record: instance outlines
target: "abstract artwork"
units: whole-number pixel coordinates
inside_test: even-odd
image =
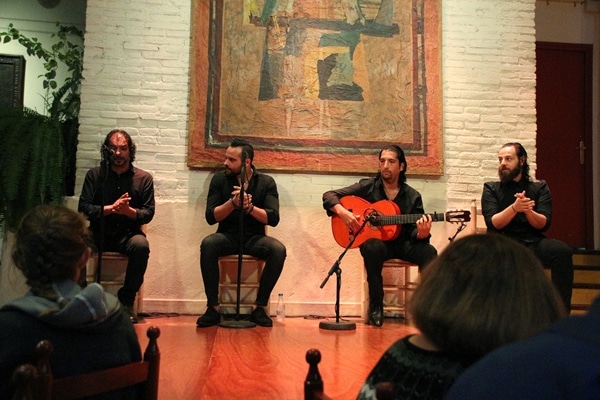
[[[443,151],[441,117],[441,43],[440,0],[212,0],[194,2],[188,165],[193,168],[214,168],[222,165],[225,149],[234,137],[246,139],[255,146],[255,162],[261,169],[299,172],[352,174],[371,173],[376,170],[378,150],[386,144],[398,144],[406,151],[410,174],[441,175],[443,171]]]

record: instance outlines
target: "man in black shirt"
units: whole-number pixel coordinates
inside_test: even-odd
[[[429,242],[431,235],[432,217],[425,214],[420,193],[406,183],[406,175],[407,163],[403,150],[397,145],[390,145],[383,148],[379,154],[379,170],[375,178],[365,178],[354,184],[341,189],[328,191],[323,194],[323,206],[329,215],[337,214],[349,231],[357,232],[361,225],[356,215],[347,209],[340,203],[340,199],[345,196],[357,196],[371,203],[383,200],[389,200],[397,204],[402,214],[424,214],[416,223],[404,224],[397,238],[388,241],[384,241],[377,238],[369,238],[360,247],[360,251],[363,258],[367,275],[370,302],[369,306],[368,323],[380,327],[383,323],[383,284],[382,271],[384,262],[389,259],[397,258],[416,263],[420,270],[429,262],[437,256],[437,251]]]
[[[122,130],[116,129],[108,133],[104,141],[102,150],[105,156],[101,166],[90,169],[86,175],[79,201],[78,209],[88,217],[96,245],[101,244],[102,251],[116,251],[127,255],[129,259],[124,284],[118,291],[118,297],[128,313],[133,323],[137,322],[137,316],[133,307],[136,295],[142,285],[149,258],[149,243],[141,227],[152,220],[155,212],[153,177],[147,172],[131,165],[135,158],[136,147],[128,133]],[[101,213],[103,213],[104,227],[102,236]]]
[[[547,238],[543,233],[550,227],[552,219],[552,209],[550,189],[545,181],[534,181],[530,178],[526,152],[521,144],[516,142],[503,145],[498,154],[499,165],[498,170],[500,181],[488,182],[484,184],[481,203],[484,217],[488,232],[496,232],[504,234],[518,241],[531,249],[541,261],[545,268],[550,268],[552,280],[559,292],[568,313],[570,311],[573,279],[572,249],[565,243],[554,239]]]
[[[209,235],[202,240],[200,248],[200,264],[207,300],[207,311],[197,321],[197,327],[206,327],[217,325],[220,321],[218,289],[219,276],[218,257],[239,253],[240,247],[240,238],[243,242],[243,253],[260,258],[266,261],[261,277],[254,310],[250,313],[250,320],[260,326],[272,327],[272,321],[265,310],[272,291],[282,271],[286,255],[286,248],[280,241],[266,235],[266,225],[275,226],[279,223],[279,203],[277,187],[273,178],[257,171],[253,164],[254,152],[253,146],[244,140],[234,139],[226,150],[224,164],[225,170],[214,174],[209,187],[205,217],[210,226],[218,222],[217,232]],[[240,235],[240,213],[243,213],[243,231]],[[242,180],[244,184],[243,199],[241,196]]]

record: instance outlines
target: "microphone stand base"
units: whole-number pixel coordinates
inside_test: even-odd
[[[255,323],[247,320],[231,320],[229,321],[224,321],[220,322],[218,326],[226,328],[241,329],[257,327]]]
[[[318,324],[320,329],[333,330],[355,330],[356,328],[356,323],[347,321],[332,322],[328,321],[322,321]]]

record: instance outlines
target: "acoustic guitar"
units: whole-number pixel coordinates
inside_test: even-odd
[[[350,248],[356,248],[370,238],[374,238],[386,241],[397,239],[401,231],[403,224],[416,223],[424,214],[400,214],[400,210],[397,204],[389,200],[383,200],[371,203],[357,196],[345,196],[340,199],[341,204],[355,215],[359,215],[358,221],[361,225],[365,223],[365,227],[356,234],[348,229],[336,213],[331,217],[332,231],[335,240],[340,246],[346,248],[354,238]],[[436,212],[427,214],[431,216],[433,222],[445,221],[453,223],[464,223],[470,221],[470,211],[464,210],[456,210],[443,213]]]

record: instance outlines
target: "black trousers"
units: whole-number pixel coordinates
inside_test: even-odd
[[[574,278],[573,265],[573,249],[565,243],[556,239],[546,238],[542,238],[539,242],[531,243],[520,242],[532,250],[540,260],[543,266],[551,271],[551,279],[558,291],[568,313],[570,313],[573,282]]]
[[[144,279],[144,275],[147,268],[150,250],[149,247],[149,242],[144,234],[140,233],[129,237],[124,237],[118,238],[114,236],[106,237],[103,246],[103,251],[113,251],[128,255],[128,262],[123,287],[119,289],[117,295],[120,302],[126,306],[133,306],[136,295],[143,283]]]
[[[385,241],[372,238],[366,241],[360,247],[360,251],[363,258],[366,271],[369,290],[370,305],[382,305],[384,296],[382,271],[384,262],[390,259],[396,258],[417,264],[420,272],[431,261],[437,256],[437,250],[430,243],[422,241],[412,242],[407,240]]]
[[[270,296],[282,271],[286,255],[286,248],[278,239],[264,235],[253,235],[244,239],[243,253],[265,260],[265,266],[261,276],[255,305],[264,307],[268,305]],[[219,277],[218,258],[225,255],[238,254],[240,248],[238,235],[229,235],[221,233],[214,233],[207,236],[202,240],[200,248],[200,265],[208,306],[213,307],[219,305],[218,289]]]

